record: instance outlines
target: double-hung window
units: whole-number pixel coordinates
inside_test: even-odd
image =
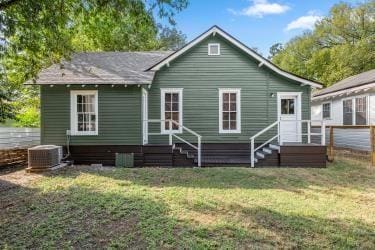
[[[219,133],[241,133],[241,104],[240,89],[219,89]]]
[[[352,99],[346,99],[348,100],[343,100],[343,125],[353,125],[353,104]]]
[[[98,135],[98,97],[97,90],[77,91],[72,90],[71,93],[71,135]]]
[[[324,120],[331,119],[331,104],[330,102],[328,103],[323,103],[322,106],[322,117]]]
[[[176,123],[172,123],[172,127],[171,129],[173,132],[182,133],[182,99],[183,101],[182,94],[182,88],[174,88],[172,89],[161,89],[161,120],[163,121],[161,127],[161,133],[168,133],[170,129],[169,125],[170,124],[169,120],[172,120]]]
[[[368,109],[367,107],[368,102],[367,101],[367,96],[363,96],[359,97],[355,97],[348,99],[343,100],[343,125],[367,125],[368,123],[368,117],[367,113]]]
[[[356,125],[367,125],[367,98],[365,97],[358,97],[356,98],[355,99],[355,117]]]

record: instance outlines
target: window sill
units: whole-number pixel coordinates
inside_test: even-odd
[[[182,134],[182,131],[180,130],[176,131],[178,130],[173,131],[172,129],[172,134]],[[169,131],[167,130],[165,131],[161,131],[160,134],[163,135],[169,135]]]
[[[96,132],[87,133],[77,132],[73,132],[69,135],[74,136],[98,136],[98,133]]]
[[[229,130],[227,131],[225,130],[221,131],[219,131],[219,134],[241,134],[241,131],[239,130],[231,130],[233,131]]]

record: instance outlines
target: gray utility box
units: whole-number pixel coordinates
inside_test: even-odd
[[[116,157],[115,162],[116,167],[134,167],[134,153],[116,153]]]

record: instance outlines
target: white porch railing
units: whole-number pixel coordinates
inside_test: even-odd
[[[194,131],[184,126],[173,120],[172,120],[150,119],[142,121],[148,124],[149,123],[160,123],[163,127],[166,121],[167,122],[169,123],[169,129],[167,134],[169,137],[169,145],[173,146],[173,137],[174,137],[188,145],[198,151],[197,152],[198,167],[201,167],[201,146],[202,136],[197,133]],[[182,130],[184,130],[197,137],[197,146],[191,143],[177,135],[176,134],[172,127],[173,123],[174,124],[178,126],[178,128],[182,128]],[[150,133],[146,130],[146,136],[151,135],[167,135],[161,132],[157,133]],[[147,128],[149,127],[147,126],[143,126]]]
[[[279,145],[283,145],[284,141],[284,136],[286,135],[307,136],[307,143],[311,143],[311,136],[321,136],[321,145],[325,145],[325,124],[324,120],[320,121],[302,120],[278,120],[254,135],[250,139],[250,147],[251,167],[254,167],[255,163],[255,152],[276,139],[277,139]],[[282,122],[295,122],[296,124],[300,123],[301,127],[305,122],[307,125],[307,133],[300,132],[298,131],[291,133],[280,132]],[[259,146],[255,148],[255,139],[272,129],[277,126],[277,133]],[[321,122],[321,133],[311,133],[311,122]]]

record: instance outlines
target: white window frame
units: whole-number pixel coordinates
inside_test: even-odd
[[[332,103],[331,101],[329,102],[323,102],[321,105],[321,111],[322,109],[321,115],[321,119],[324,120],[331,120],[332,118]],[[330,104],[330,109],[329,113],[330,111],[330,116],[328,118],[324,118],[323,116],[324,110],[323,106],[325,105],[323,104]]]
[[[213,56],[219,56],[221,54],[221,50],[220,43],[208,43],[208,55]],[[211,47],[212,46],[217,46],[218,48],[218,52],[217,54],[213,53],[212,54]]]
[[[176,133],[177,134],[182,133],[183,119],[183,88],[161,88],[160,100],[161,100],[160,106],[161,114],[161,134],[169,134],[170,131],[165,129],[165,94],[168,93],[178,93],[179,95],[179,122],[180,126],[178,130],[172,130],[172,133]]]
[[[71,99],[71,104],[70,109],[71,117],[70,134],[73,135],[77,136],[82,135],[98,135],[98,125],[99,121],[98,110],[98,91],[96,90],[72,90],[70,91]],[[95,131],[78,131],[77,126],[78,123],[77,118],[77,95],[94,95],[95,97],[95,115],[96,119],[95,124]]]
[[[370,98],[368,94],[364,95],[360,95],[352,96],[341,99],[342,107],[342,114],[341,114],[343,120],[343,114],[343,102],[346,100],[352,100],[352,124],[353,126],[357,126],[356,123],[357,123],[356,118],[356,98],[361,98],[366,97],[366,125],[369,125],[370,121],[369,122],[370,116]],[[344,119],[343,121],[342,119],[342,124],[344,123]]]
[[[241,89],[239,88],[219,88],[219,133],[222,134],[226,134],[241,133]],[[236,114],[236,118],[237,124],[236,122],[237,128],[234,130],[229,129],[224,131],[223,126],[223,94],[226,93],[236,93],[236,109],[237,107]]]

